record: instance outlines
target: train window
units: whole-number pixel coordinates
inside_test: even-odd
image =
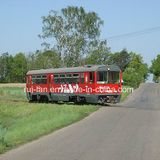
[[[55,73],[54,78],[58,78],[59,76],[60,75],[56,74]]]
[[[67,84],[71,84],[72,82],[72,74],[66,74],[66,81],[65,81]]]
[[[32,78],[32,84],[47,84],[47,76],[45,75],[33,75]]]
[[[41,75],[39,75],[35,78],[41,78]]]
[[[41,79],[40,83],[43,84],[47,84],[47,79]]]
[[[119,83],[119,72],[111,71],[110,71],[108,75],[108,83]]]
[[[35,79],[35,84],[47,84],[47,79]]]
[[[54,83],[57,84],[59,83],[59,74],[54,74]]]
[[[81,73],[80,76],[81,82],[83,85],[84,81],[84,73]]]
[[[107,75],[108,77],[107,71],[100,71],[98,72],[97,73],[97,83],[107,83]]]
[[[71,84],[72,80],[72,78],[66,78],[65,84],[66,83],[67,84]]]
[[[75,73],[73,74],[69,73],[67,74],[61,74],[57,75],[59,74],[54,75],[54,83],[56,84],[60,84],[58,83],[62,84],[66,84],[79,83],[80,81],[80,77],[79,73]],[[84,75],[83,73],[82,78],[83,80],[80,82],[84,81]]]
[[[35,78],[34,80],[32,77],[32,84],[36,84]]]
[[[57,84],[59,83],[59,79],[54,79],[54,83]]]
[[[91,83],[94,82],[94,72],[89,72],[89,78]]]
[[[73,74],[73,78],[75,78],[79,77],[79,74]]]
[[[66,74],[66,78],[68,78],[72,77],[72,74]]]
[[[73,78],[71,82],[71,83],[75,84],[79,83],[79,78]]]
[[[66,82],[66,80],[64,79],[60,79],[59,82],[61,84],[65,84]]]
[[[65,74],[60,74],[60,78],[65,78]]]
[[[72,79],[72,83],[76,83],[74,84],[79,83],[80,78],[79,80],[79,74],[78,73],[74,73]]]
[[[41,75],[43,76],[41,77],[46,79],[48,77],[45,75]]]
[[[65,84],[65,74],[60,74],[59,83],[61,84]]]

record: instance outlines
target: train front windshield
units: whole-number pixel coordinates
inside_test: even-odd
[[[120,72],[114,71],[101,71],[97,72],[97,83],[106,84],[106,83],[110,83],[115,84],[120,83]]]

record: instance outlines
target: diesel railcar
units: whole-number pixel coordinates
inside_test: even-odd
[[[122,73],[119,67],[115,65],[87,65],[83,66],[66,68],[60,68],[48,69],[34,70],[28,71],[26,77],[26,94],[29,101],[33,101],[42,102],[42,101],[57,102],[61,101],[64,102],[87,103],[101,104],[108,103],[115,103],[119,102],[121,94],[122,86]]]

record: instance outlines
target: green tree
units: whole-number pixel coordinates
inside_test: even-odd
[[[148,68],[147,64],[143,62],[143,59],[141,55],[133,53],[131,53],[131,61],[128,65],[128,66],[123,73],[123,78],[125,86],[126,85],[132,86],[132,87],[136,88],[141,84],[139,83],[145,82],[146,78],[147,80],[148,74]]]
[[[26,58],[24,53],[20,53],[16,54],[13,58],[13,61],[11,74],[10,76],[12,80],[12,82],[25,82],[25,77],[27,70],[27,63]]]
[[[9,82],[13,81],[11,79],[11,73],[13,61],[13,57],[11,55],[10,56],[8,52],[4,53],[0,56],[0,82]]]
[[[57,44],[55,45],[46,42],[42,43],[47,47],[51,49],[52,47],[56,49],[60,55],[62,60],[62,65],[69,66],[77,66],[81,64],[81,60],[90,53],[89,49],[92,42],[99,39],[100,35],[100,28],[103,23],[103,22],[98,16],[95,12],[87,12],[81,7],[77,7],[69,6],[69,7],[61,9],[61,11],[60,12],[54,11],[50,11],[48,16],[44,16],[43,19],[42,35],[40,35],[41,38],[45,40],[52,40]]]
[[[153,80],[156,82],[158,82],[159,81],[160,83],[160,55],[156,55],[158,56],[156,58],[152,60],[152,64],[150,68],[150,72],[154,75],[153,78],[154,76]]]
[[[130,62],[131,60],[131,53],[127,53],[129,52],[125,49],[122,50],[122,51],[110,54],[109,59],[108,57],[108,62],[106,63],[110,64],[114,64],[118,65],[121,69],[123,71],[124,71]]]
[[[47,50],[49,51],[39,52],[36,57],[36,62],[35,62],[38,69],[42,69],[43,67],[43,69],[52,68],[56,68],[60,66],[60,57],[55,51]]]
[[[30,53],[27,57],[27,69],[30,70],[36,69],[40,69],[55,68],[60,67],[60,58],[59,54],[55,51],[48,50],[44,51],[38,51],[40,50],[36,51],[35,53]]]
[[[90,49],[90,54],[87,56],[85,61],[87,61],[84,63],[89,64],[107,64],[108,56],[109,58],[110,48],[107,47],[106,41],[95,41],[91,44]]]
[[[37,53],[39,53],[39,50],[35,52],[36,53],[30,52],[29,55],[28,53],[26,57],[27,65],[27,70],[31,70],[40,69],[39,67],[38,69],[36,65]]]

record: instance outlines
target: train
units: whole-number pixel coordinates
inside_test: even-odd
[[[74,67],[43,69],[37,70],[31,70],[27,72],[26,77],[26,93],[27,99],[31,102],[63,102],[86,103],[97,104],[114,103],[118,103],[120,100],[122,89],[122,71],[118,66],[114,65],[86,65],[82,66]]]

